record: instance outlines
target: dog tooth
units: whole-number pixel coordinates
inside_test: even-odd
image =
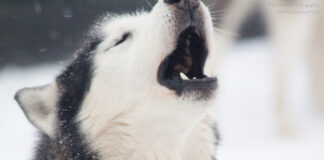
[[[208,77],[212,77],[212,73],[208,72],[204,74]]]
[[[187,75],[182,72],[180,72],[180,77],[184,80],[188,80],[190,79],[186,76]]]
[[[198,79],[195,77],[193,77],[193,79]]]

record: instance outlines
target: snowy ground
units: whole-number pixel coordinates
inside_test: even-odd
[[[312,111],[308,94],[307,79],[307,71],[304,63],[298,62],[295,66],[292,75],[291,87],[289,101],[291,114],[297,130],[293,136],[284,138],[277,135],[275,131],[275,125],[273,119],[273,93],[274,85],[273,81],[274,69],[274,60],[269,45],[263,40],[255,40],[238,44],[230,53],[226,55],[223,62],[222,73],[219,74],[220,82],[220,88],[218,100],[218,112],[220,130],[222,135],[222,141],[218,151],[218,160],[324,160],[324,118],[318,117]],[[36,131],[27,120],[18,106],[13,99],[14,93],[19,89],[28,86],[32,86],[49,83],[60,71],[59,64],[52,64],[26,68],[22,68],[8,67],[0,71],[0,160],[23,160],[30,159],[33,149],[33,145],[36,140]]]

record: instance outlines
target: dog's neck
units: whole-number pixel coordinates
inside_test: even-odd
[[[192,128],[185,129],[181,127],[175,128],[171,131],[171,127],[176,126],[176,122],[166,122],[169,126],[163,126],[158,122],[148,121],[148,123],[136,124],[131,124],[121,121],[117,121],[109,125],[109,129],[101,132],[94,136],[92,136],[91,143],[91,148],[96,148],[99,155],[103,160],[110,159],[108,160],[130,159],[153,160],[186,160],[190,159],[195,160],[210,160],[214,154],[216,140],[208,119],[206,118],[198,123]]]
[[[101,110],[97,110],[97,113],[91,110],[92,107],[87,107],[82,111],[79,119],[82,123],[81,129],[87,138],[87,142],[103,160],[135,159],[148,160],[199,160],[207,160],[211,159],[215,150],[215,145],[216,140],[214,136],[214,132],[211,126],[211,121],[206,115],[199,119],[195,117],[199,111],[186,111],[178,112],[184,108],[193,106],[184,106],[176,109],[177,106],[167,106],[163,107],[149,106],[142,106],[126,113],[120,112],[116,110],[114,111],[107,109]],[[119,105],[120,111],[127,109]],[[172,113],[169,107],[174,107]],[[107,117],[113,117],[108,119]],[[190,112],[193,114],[188,114]]]
[[[86,142],[92,150],[105,160],[135,159],[146,160],[207,160],[211,159],[215,150],[215,139],[210,118],[207,113],[208,104],[203,102],[198,102],[182,101],[178,99],[167,97],[163,100],[160,95],[158,99],[153,96],[143,95],[138,94],[132,100],[130,95],[114,95],[113,92],[109,95],[105,92],[104,85],[93,85],[92,91],[97,92],[90,92],[85,99],[83,106],[78,116],[77,121],[81,122],[81,132],[86,136]],[[107,95],[100,98],[96,95]]]

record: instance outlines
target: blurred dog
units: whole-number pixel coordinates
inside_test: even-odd
[[[29,119],[41,132],[42,137],[35,156],[37,160],[151,160],[214,160],[215,145],[218,141],[213,119],[210,113],[217,86],[217,79],[210,73],[203,70],[208,70],[209,56],[215,54],[212,20],[208,9],[201,1],[191,0],[159,0],[151,12],[142,12],[128,15],[106,16],[92,29],[83,46],[77,53],[73,62],[56,79],[53,83],[43,87],[27,88],[20,91],[16,94],[16,99]]]
[[[288,111],[286,102],[287,82],[291,66],[297,58],[294,58],[301,54],[305,54],[310,65],[312,84],[312,91],[316,108],[316,112],[324,115],[324,37],[324,12],[322,0],[260,0],[211,0],[207,2],[210,6],[214,17],[214,21],[219,31],[215,36],[221,36],[216,45],[216,53],[218,53],[218,57],[213,59],[220,60],[226,49],[232,44],[235,39],[234,35],[236,35],[245,21],[255,10],[259,10],[264,20],[269,38],[274,47],[276,56],[276,75],[274,80],[276,81],[275,96],[276,102],[274,115],[276,116],[277,124],[280,133],[285,133],[290,132],[294,129],[290,114]],[[231,35],[221,33],[225,31],[231,34]],[[219,64],[221,62],[214,62]]]

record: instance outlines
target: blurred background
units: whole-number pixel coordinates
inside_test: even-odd
[[[0,67],[7,65],[17,65],[21,66],[38,64],[59,61],[69,57],[77,48],[80,42],[82,37],[99,16],[109,12],[115,13],[132,12],[143,8],[148,10],[155,4],[155,0],[120,0],[116,1],[108,0],[55,0],[51,1],[47,0],[0,0],[0,36]],[[256,17],[250,19],[250,24],[246,26],[243,37],[248,37],[261,36],[263,32],[263,28],[259,22],[261,19]],[[206,3],[213,4],[212,0]]]
[[[218,123],[222,137],[222,141],[217,152],[219,160],[260,160],[274,159],[287,160],[302,160],[306,159],[319,160],[324,160],[324,113],[323,101],[324,87],[324,65],[320,65],[324,59],[323,40],[324,17],[320,1],[312,0],[249,0],[205,0],[204,2],[208,5],[214,18],[218,53],[217,59],[218,73],[220,84],[216,114],[218,118]],[[21,88],[41,85],[51,82],[62,69],[71,56],[78,47],[84,35],[97,17],[108,12],[116,13],[133,12],[140,9],[150,10],[157,0],[28,0],[0,0],[0,159],[7,160],[17,160],[30,159],[36,139],[36,130],[27,120],[13,98],[14,93]]]

